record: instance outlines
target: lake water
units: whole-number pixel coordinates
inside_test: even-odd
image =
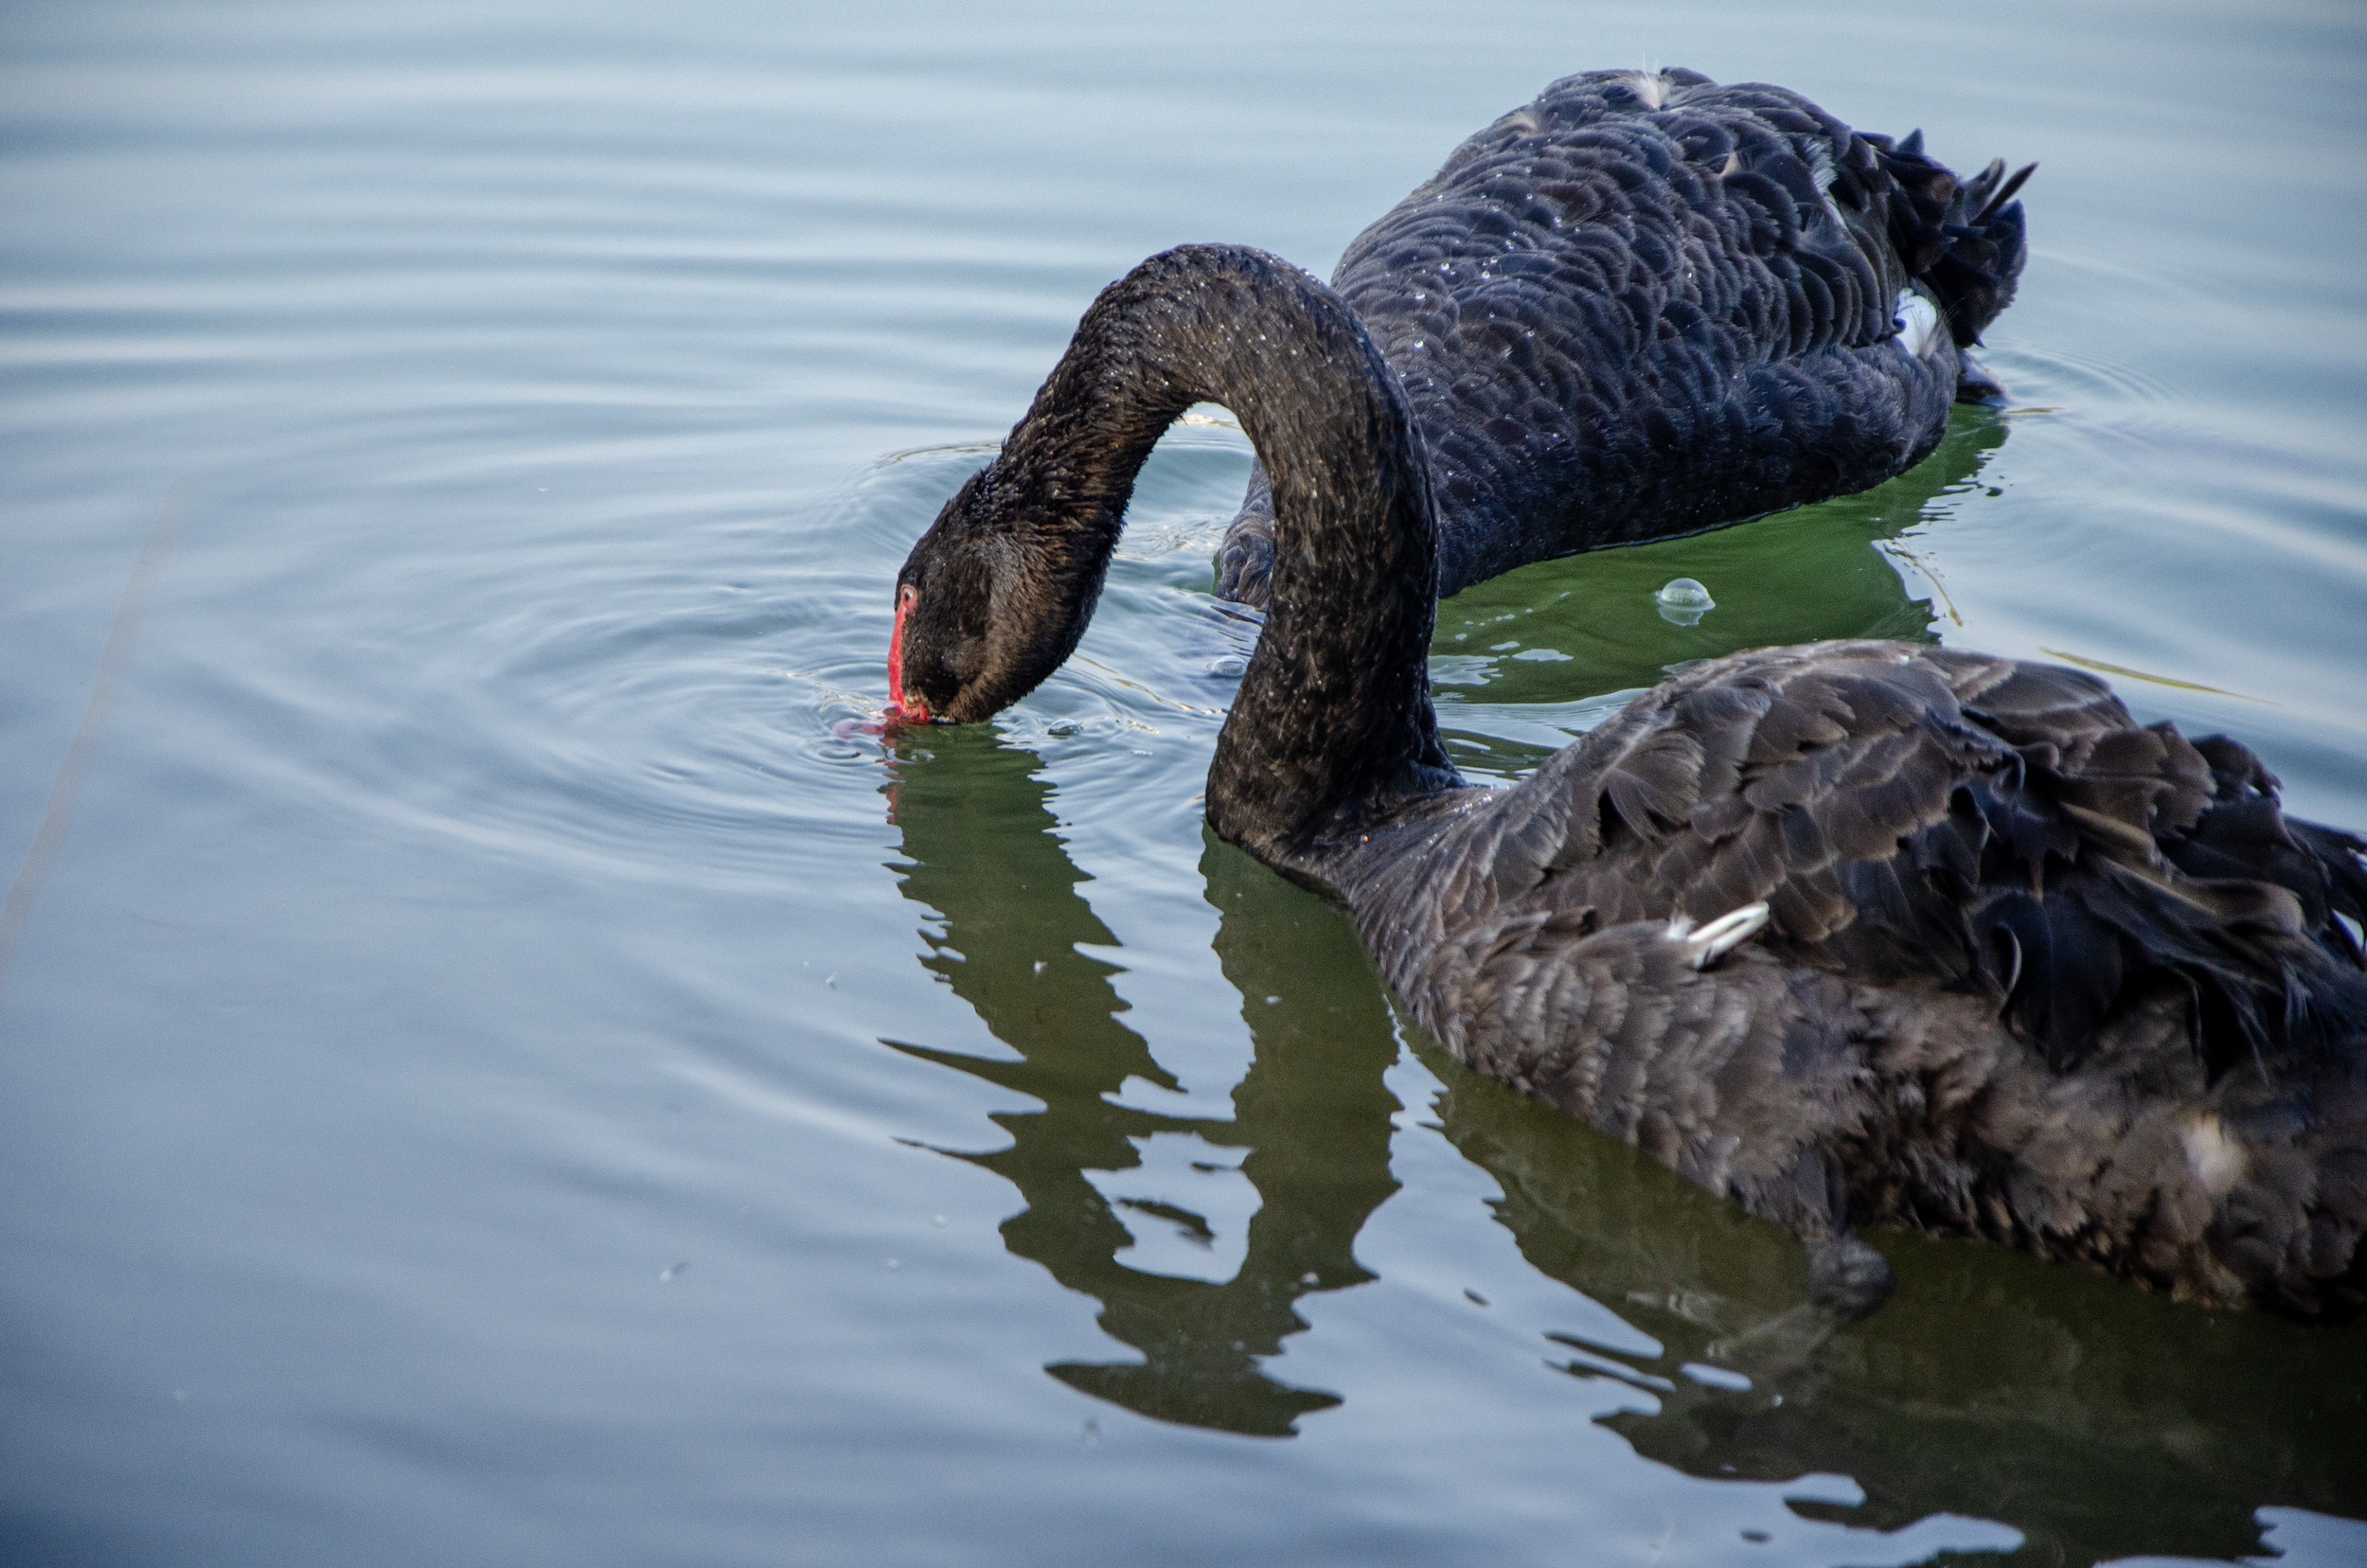
[[[1455,1067],[1399,1016],[1342,917],[1203,834],[1198,794],[1248,626],[1208,613],[1209,556],[1250,459],[1217,410],[1178,429],[1151,462],[1097,622],[1064,672],[997,723],[876,742],[830,727],[883,700],[891,579],[912,539],[1018,415],[1095,290],[1154,249],[1199,239],[1258,243],[1319,271],[1467,134],[1568,70],[1653,62],[1784,83],[1956,163],[2038,159],[2022,297],[1990,336],[2012,412],[1962,411],[1938,455],[1883,490],[1696,540],[1528,568],[1444,606],[1434,665],[1446,726],[1472,773],[1513,777],[1675,662],[1755,644],[1881,633],[2107,668],[2140,715],[2251,739],[2305,815],[2367,828],[2367,14],[2347,4],[1769,8],[1207,4],[1190,7],[116,3],[0,15],[0,1559],[11,1564],[1633,1564],[2367,1560],[2367,1334],[2204,1311],[1992,1249],[1886,1233],[1898,1295],[1801,1368],[1737,1378],[1714,1349],[1800,1299],[1797,1247],[1627,1151]],[[1651,590],[1686,575],[1719,605],[1693,629],[1659,617]]]

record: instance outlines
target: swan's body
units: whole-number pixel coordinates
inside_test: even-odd
[[[1801,96],[1764,85],[1721,86],[1689,71],[1589,73],[1565,79],[1468,140],[1430,180],[1352,242],[1331,278],[1398,376],[1425,444],[1441,532],[1441,597],[1526,562],[1588,548],[1690,532],[1878,484],[1927,456],[1945,432],[1951,401],[1999,391],[1965,352],[2011,296],[2023,260],[2022,211],[1999,163],[1967,183],[1923,155],[1920,139],[1860,135]],[[1266,603],[1272,505],[1260,469],[1218,556],[1219,596]]]
[[[1261,252],[1197,246],[1156,257],[1104,293],[1003,452],[951,502],[900,573],[891,684],[905,718],[979,719],[1020,695],[1067,654],[1091,610],[1134,475],[1165,425],[1195,401],[1221,401],[1240,417],[1271,475],[1277,527],[1269,618],[1217,744],[1206,811],[1219,835],[1344,901],[1383,971],[1423,1025],[1462,1060],[1562,1106],[1814,1241],[1826,1299],[1853,1311],[1879,1298],[1880,1260],[1848,1234],[1864,1222],[1913,1222],[2075,1257],[2211,1302],[2259,1301],[2303,1314],[2353,1314],[2367,1303],[2367,971],[2344,918],[2367,916],[2359,841],[2282,817],[2273,781],[2240,745],[2137,725],[2100,682],[2077,672],[1906,643],[1842,643],[1735,654],[1674,678],[1505,792],[1467,787],[1440,747],[1425,673],[1437,581],[1435,513],[1417,428],[1394,373],[1338,294]]]
[[[1882,1221],[1986,1237],[2052,1256],[2082,1257],[2197,1299],[2348,1315],[2367,1303],[2358,1240],[2367,1218],[2367,974],[2335,912],[2367,902],[2355,840],[2280,818],[2272,781],[2240,745],[2137,726],[2101,683],[2082,673],[1910,644],[1840,643],[1740,653],[1669,681],[1512,790],[1406,812],[1401,825],[1316,858],[1414,1014],[1458,1058],[1637,1144],[1697,1182],[1815,1238]],[[1687,926],[1739,905],[1767,923],[1761,939],[1702,968],[1703,948],[1751,932]]]

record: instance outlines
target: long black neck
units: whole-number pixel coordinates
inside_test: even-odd
[[[1440,748],[1427,688],[1427,653],[1434,618],[1438,548],[1426,462],[1399,384],[1350,309],[1328,287],[1276,258],[1244,247],[1188,246],[1152,258],[1103,294],[988,474],[1009,516],[1031,516],[1071,571],[1100,579],[1136,474],[1163,430],[1194,402],[1216,401],[1234,411],[1256,449],[1272,488],[1276,527],[1269,616],[1219,742],[1208,784],[1207,815],[1219,835],[1285,869],[1314,872],[1322,845],[1350,833],[1376,810],[1456,782]]]

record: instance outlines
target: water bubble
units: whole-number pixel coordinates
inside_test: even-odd
[[[1688,578],[1678,578],[1664,584],[1654,597],[1661,616],[1673,625],[1687,626],[1698,624],[1704,615],[1715,608],[1715,603],[1705,587],[1698,580]]]
[[[1247,658],[1235,654],[1227,654],[1215,659],[1207,666],[1209,674],[1223,679],[1238,680],[1246,671]]]

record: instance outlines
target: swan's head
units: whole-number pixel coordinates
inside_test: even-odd
[[[1060,535],[1034,531],[1010,519],[992,468],[969,480],[915,546],[899,575],[889,665],[892,716],[906,722],[980,722],[1021,699],[1051,674],[1074,650],[1098,593],[1107,552],[1077,551]]]

